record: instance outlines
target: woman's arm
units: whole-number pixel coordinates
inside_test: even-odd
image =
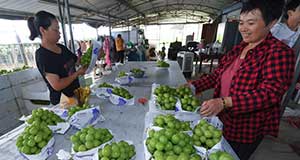
[[[71,84],[78,76],[83,75],[86,73],[84,72],[88,69],[85,67],[84,68],[80,68],[79,70],[75,72],[71,75],[67,77],[63,78],[58,78],[60,77],[56,74],[50,73],[46,73],[46,78],[54,90],[59,91],[65,88]]]

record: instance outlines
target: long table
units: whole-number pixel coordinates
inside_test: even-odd
[[[99,105],[106,121],[97,123],[94,127],[109,128],[113,133],[116,141],[123,140],[129,140],[133,142],[136,148],[136,159],[140,160],[144,159],[143,138],[145,116],[149,109],[149,105],[147,104],[143,105],[138,103],[138,98],[144,97],[150,99],[151,89],[151,85],[154,83],[176,86],[186,83],[186,81],[177,62],[175,61],[169,61],[170,66],[169,69],[165,70],[156,69],[156,62],[129,62],[121,66],[118,66],[117,70],[112,72],[111,74],[103,77],[95,82],[96,83],[106,82],[113,83],[119,71],[128,71],[133,68],[140,68],[146,70],[146,78],[137,79],[134,83],[129,86],[123,86],[126,88],[135,96],[135,104],[131,106],[125,106],[121,107],[111,104],[108,100],[99,98],[95,96],[91,96],[90,101],[91,104]],[[0,139],[0,160],[20,160],[22,158],[18,152],[15,142],[17,137],[24,129],[25,125],[23,125],[4,135]],[[56,153],[61,149],[70,152],[71,150],[71,145],[70,136],[76,133],[77,129],[73,128],[70,128],[65,135],[54,134],[55,141],[54,152],[48,159],[52,160],[57,159]]]

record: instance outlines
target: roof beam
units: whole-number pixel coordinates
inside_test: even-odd
[[[126,6],[137,13],[143,16],[144,18],[145,16],[145,14],[144,13],[140,11],[130,3],[128,1],[124,0],[115,0]]]
[[[78,9],[86,12],[92,12],[98,15],[99,17],[99,15],[106,16],[105,18],[110,17],[115,19],[119,19],[126,20],[119,17],[112,15],[111,14],[98,11],[94,10],[79,6],[71,4],[69,4],[69,7],[74,9]],[[55,0],[38,0],[42,3],[47,3],[57,5],[57,1]],[[61,2],[60,1],[61,5],[65,5]]]
[[[149,23],[146,25],[167,25],[182,24],[197,24],[206,23],[206,21],[199,21],[197,22],[173,22],[175,23],[171,22],[164,23],[158,22]],[[123,25],[121,24],[115,24],[116,27],[120,27]],[[134,23],[137,24],[139,23]]]
[[[202,12],[208,14],[212,17],[216,17],[221,9],[214,7],[203,4],[199,5],[200,4],[190,3],[184,3],[182,6],[181,3],[165,3],[165,4],[158,6],[145,9],[140,11],[146,14],[146,15],[148,14],[147,12],[151,13],[155,13],[160,12],[163,10],[165,11],[180,10],[180,8],[187,7],[193,7],[193,10]],[[128,17],[130,19],[136,17],[137,17],[137,15],[133,15]],[[124,10],[119,10],[118,13],[120,13],[124,12]],[[136,7],[144,4],[146,3],[142,3],[135,6]],[[149,3],[151,2],[146,2]],[[181,5],[178,5],[179,4]]]
[[[177,8],[177,5],[179,4],[169,4],[167,5],[163,5],[155,7],[149,8],[143,11],[145,13],[146,13],[154,9],[157,10],[163,9],[167,9],[168,11],[177,10],[181,10]],[[216,16],[218,14],[215,12],[210,12],[203,9],[204,8],[208,8],[206,9],[212,10],[219,11],[218,9],[207,6],[200,6],[196,7],[201,9],[194,10],[197,11],[202,12],[208,14],[212,16]],[[194,4],[185,4],[180,6],[182,6],[182,7],[186,6],[190,6],[193,7],[196,5]],[[135,17],[137,16],[132,16],[130,17],[129,18],[129,19]],[[159,11],[161,12],[164,10]]]
[[[222,9],[214,7],[207,5],[206,5],[202,3],[198,4],[200,3],[183,3],[183,5],[193,5],[198,6],[205,7],[209,8],[213,10],[218,10],[218,11]],[[137,7],[143,5],[150,2],[147,1],[142,3],[141,3],[134,6],[135,7]],[[181,5],[179,2],[177,3],[165,3],[168,5],[172,5],[172,6],[180,4]],[[167,2],[169,2],[168,0]]]

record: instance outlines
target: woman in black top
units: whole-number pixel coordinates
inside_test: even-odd
[[[54,15],[45,11],[39,11],[35,16],[28,19],[28,26],[31,32],[30,39],[33,40],[39,36],[41,39],[41,43],[40,47],[36,52],[36,63],[37,67],[48,87],[50,91],[50,100],[53,105],[58,104],[60,101],[61,93],[65,94],[66,96],[71,97],[74,95],[74,90],[80,87],[79,86],[78,76],[85,74],[86,68],[80,68],[77,72],[75,69],[75,63],[77,62],[77,58],[75,54],[74,54],[64,46],[57,43],[60,38],[59,24],[58,21]]]

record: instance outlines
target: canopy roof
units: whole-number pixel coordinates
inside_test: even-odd
[[[221,12],[223,8],[235,2],[237,0],[69,0],[71,17],[72,23],[79,23],[84,22],[90,24],[91,26],[98,27],[102,25],[108,26],[110,21],[112,26],[148,24],[175,23],[203,23],[208,22],[216,18]],[[0,18],[11,19],[26,19],[41,10],[45,10],[59,16],[58,2],[59,0],[0,0]],[[60,2],[62,5],[64,0],[60,0]]]

